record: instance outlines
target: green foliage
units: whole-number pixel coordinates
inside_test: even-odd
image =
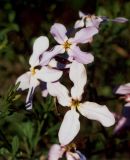
[[[108,16],[109,18],[122,17],[130,18],[130,2],[126,1],[101,1],[103,0],[95,1],[76,0],[68,1],[60,0],[52,1],[45,1],[41,0],[35,1],[30,1],[26,0],[20,1],[13,1],[7,0],[5,1],[1,1],[0,20],[0,159],[16,160],[20,159],[29,160],[38,160],[42,157],[46,157],[50,146],[54,143],[58,143],[57,134],[64,114],[64,109],[58,110],[62,115],[58,114],[53,100],[50,96],[46,99],[42,98],[38,90],[37,91],[34,97],[34,103],[33,110],[29,111],[25,109],[25,96],[20,94],[17,90],[18,85],[14,86],[17,77],[23,73],[28,66],[28,59],[32,51],[31,49],[32,43],[34,38],[44,34],[50,38],[50,44],[55,43],[49,33],[50,27],[54,22],[58,22],[66,24],[72,28],[72,24],[78,19],[78,10],[102,16]],[[111,110],[120,113],[122,109],[120,108],[121,104],[117,99],[113,93],[113,91],[117,85],[130,82],[130,73],[129,75],[130,60],[129,56],[130,50],[130,29],[130,23],[122,24],[109,22],[101,24],[99,34],[94,37],[94,43],[87,48],[87,45],[83,48],[88,51],[90,46],[96,59],[93,64],[87,66],[88,70],[88,85],[87,85],[85,97],[96,102],[104,103],[109,106]],[[112,129],[104,129],[96,122],[90,122],[82,117],[81,120],[82,124],[82,128],[76,140],[78,150],[82,150],[90,160],[105,159],[129,159],[129,133],[125,130],[118,136],[114,136]]]

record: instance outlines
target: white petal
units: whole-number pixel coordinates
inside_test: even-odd
[[[129,103],[127,103],[123,106],[126,107],[130,107],[130,101]]]
[[[68,39],[66,35],[67,31],[64,25],[63,25],[59,23],[55,23],[51,28],[50,33],[51,31],[51,33],[54,37],[55,40],[60,44],[62,44]]]
[[[66,156],[67,160],[80,160],[80,158],[78,154],[77,153],[69,152],[69,150],[66,154]]]
[[[127,84],[120,85],[116,91],[116,94],[120,94],[125,95],[126,94],[130,94],[130,83],[125,83]]]
[[[98,29],[95,27],[86,27],[88,28],[84,28],[79,31],[76,33],[74,38],[70,38],[69,40],[73,43],[77,44],[80,43],[85,43],[89,42],[92,37],[96,34],[98,33]]]
[[[20,88],[20,89],[24,90],[29,88],[30,83],[31,73],[29,72],[27,72],[23,74],[19,77],[18,78],[16,81],[16,84],[20,82],[18,89]]]
[[[81,18],[85,16],[85,14],[81,11],[79,11],[79,17]]]
[[[88,64],[93,62],[94,60],[94,56],[90,53],[85,52],[81,51],[79,47],[74,45],[72,45],[71,49],[68,50],[69,59],[68,57],[69,61],[73,61],[74,60],[80,63],[84,64]]]
[[[60,145],[56,144],[53,144],[55,145],[52,145],[49,151],[48,158],[48,160],[59,160],[59,158],[62,158],[64,152],[64,148],[63,150]]]
[[[41,36],[35,40],[33,47],[33,52],[30,58],[29,63],[32,67],[33,65],[33,67],[38,65],[39,63],[39,57],[46,49],[47,51],[47,49],[49,46],[49,42],[48,38],[44,36]]]
[[[77,20],[75,23],[74,28],[77,28],[75,29],[80,28],[84,26],[84,19],[82,18],[81,20]]]
[[[52,82],[56,81],[61,77],[63,72],[55,69],[53,69],[45,66],[43,67],[39,70],[37,70],[36,75],[37,79],[38,79],[44,82]]]
[[[43,65],[48,65],[48,64],[52,58],[59,54],[61,54],[65,52],[65,50],[62,45],[56,45],[51,51],[45,52],[44,53],[42,56],[40,63],[40,65],[45,66]]]
[[[65,115],[62,123],[60,128],[58,136],[59,136],[59,140],[62,146],[63,144],[63,146],[69,144],[75,137],[78,133],[80,129],[79,114],[74,110],[69,110]]]
[[[71,98],[69,96],[69,92],[66,87],[59,82],[54,82],[56,83],[47,83],[47,87],[49,94],[55,97],[57,97],[59,104],[61,104],[63,106],[69,106],[71,102]]]
[[[88,118],[88,119],[95,120],[99,121],[103,126],[108,127],[112,126],[115,122],[115,120],[114,116],[108,109],[105,105],[100,105],[96,103],[92,102],[87,102],[80,104],[80,106],[78,108],[79,112],[84,116]]]
[[[71,90],[71,94],[73,98],[74,99],[81,100],[83,91],[84,89],[84,87],[87,81],[87,77],[86,70],[83,64],[79,63],[75,61],[74,60],[70,68],[69,76],[71,80],[74,84],[74,85]]]
[[[30,84],[28,94],[26,98],[26,106],[28,110],[31,109],[32,109],[32,101],[35,88],[40,84],[40,83],[36,78],[32,76],[30,80]]]

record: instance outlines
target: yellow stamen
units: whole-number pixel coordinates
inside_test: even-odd
[[[30,67],[31,74],[34,75],[35,75],[36,72],[34,67],[32,67],[31,69]]]
[[[65,50],[69,49],[72,44],[69,42],[68,43],[68,39],[63,45],[63,46]]]
[[[71,103],[71,107],[75,107],[74,108],[78,107],[80,102],[77,100],[72,100]]]

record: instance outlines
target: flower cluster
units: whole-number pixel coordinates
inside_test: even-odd
[[[62,106],[68,108],[68,110],[65,114],[58,134],[60,145],[54,145],[49,153],[49,160],[57,159],[61,158],[65,152],[67,159],[81,159],[80,156],[85,158],[80,152],[75,149],[75,152],[73,153],[69,150],[66,149],[66,146],[71,143],[78,133],[80,129],[80,123],[79,116],[81,115],[89,119],[99,121],[103,126],[108,127],[112,126],[115,122],[114,116],[108,109],[106,105],[101,105],[97,103],[88,101],[83,99],[82,96],[84,92],[84,88],[87,82],[87,73],[85,65],[94,62],[94,56],[90,53],[82,51],[80,48],[81,44],[91,43],[94,37],[99,31],[99,26],[101,22],[111,20],[106,17],[86,15],[79,11],[80,20],[76,21],[75,26],[74,24],[75,35],[71,36],[63,24],[56,23],[51,27],[50,32],[56,41],[58,43],[49,50],[47,50],[49,47],[49,41],[46,36],[42,36],[38,38],[34,41],[32,54],[29,60],[30,67],[29,71],[25,73],[18,78],[16,82],[17,84],[19,81],[19,89],[24,90],[28,89],[28,94],[26,100],[26,105],[27,109],[32,109],[32,101],[35,88],[40,85],[45,85],[42,89],[42,95],[45,96],[49,94],[57,99],[58,103]],[[60,82],[60,79],[64,73],[64,68],[68,68],[69,78],[71,82],[72,80],[73,85],[70,91],[66,88],[68,87],[64,85]],[[55,57],[59,55],[69,63],[63,65],[61,62],[56,61]],[[116,18],[111,21],[121,22],[122,23],[127,21],[127,19],[120,17]]]

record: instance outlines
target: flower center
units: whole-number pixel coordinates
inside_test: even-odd
[[[36,71],[34,67],[32,67],[31,69],[30,67],[31,74],[34,75],[35,75]]]
[[[72,45],[69,41],[68,43],[68,39],[63,45],[63,46],[65,50],[70,49],[71,44]]]
[[[71,107],[78,107],[80,102],[78,100],[74,100],[72,99],[71,103]]]

